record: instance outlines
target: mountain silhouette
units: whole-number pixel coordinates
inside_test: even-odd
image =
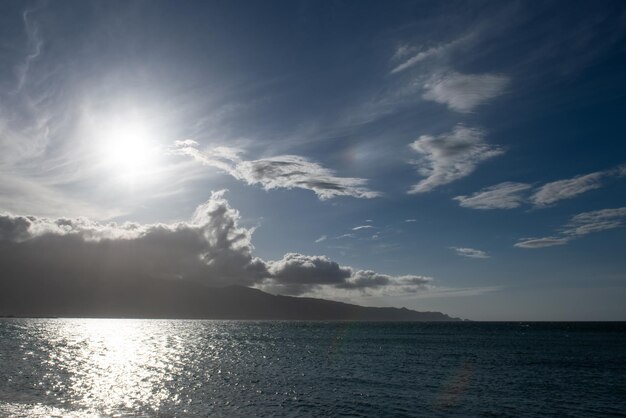
[[[103,280],[50,278],[46,279],[30,277],[26,278],[0,279],[0,316],[33,317],[101,317],[144,318],[218,319],[275,320],[358,320],[381,321],[459,321],[440,312],[419,312],[404,308],[380,307],[367,307],[322,299],[274,295],[255,289],[242,286],[210,287],[193,281],[144,278]]]

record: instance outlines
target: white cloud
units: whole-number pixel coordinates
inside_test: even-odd
[[[505,153],[501,147],[491,145],[485,142],[483,130],[473,128],[468,128],[462,125],[457,125],[452,132],[437,136],[423,135],[418,139],[410,144],[411,149],[421,155],[421,158],[414,162],[418,170],[418,174],[427,177],[411,187],[408,193],[421,193],[430,191],[437,187],[454,181],[469,175],[474,171],[477,165],[484,161]]]
[[[393,68],[390,73],[393,74],[403,71],[427,59],[443,54],[451,44],[447,44],[425,49],[413,55]],[[416,48],[411,48],[405,45],[397,48],[394,58],[401,58],[413,52]]]
[[[469,258],[480,259],[485,259],[490,258],[490,255],[484,251],[471,248],[463,247],[451,247],[457,254],[457,255]]]
[[[418,221],[415,219],[405,219],[405,221],[403,222],[408,223],[412,223]]]
[[[528,202],[538,208],[543,208],[565,199],[569,199],[591,190],[602,188],[602,179],[614,177],[622,177],[626,175],[626,165],[621,165],[614,168],[562,180],[547,183],[535,189],[530,196],[527,196],[532,186],[526,183],[505,182],[485,188],[469,196],[463,195],[454,198],[461,206],[476,209],[514,209]]]
[[[313,242],[318,243],[325,241],[328,238],[327,235],[323,235],[321,236]]]
[[[545,207],[553,204],[561,200],[572,198],[589,191],[603,187],[602,180],[610,178],[620,178],[626,176],[626,165],[622,165],[609,169],[595,172],[584,175],[579,175],[569,179],[560,180],[548,183],[537,189],[531,198],[532,203],[538,207]]]
[[[596,232],[617,228],[623,226],[626,219],[626,207],[621,208],[607,209],[585,212],[574,216],[562,231],[565,236],[577,237]]]
[[[447,105],[452,110],[464,113],[471,112],[474,108],[503,93],[504,90],[509,81],[508,77],[502,75],[488,74],[463,74],[455,72],[449,72],[433,76],[424,86],[424,99]]]
[[[461,46],[474,39],[478,33],[474,31],[470,31],[463,36],[447,43],[442,43],[436,46],[420,49],[414,46],[407,44],[398,45],[392,59],[394,61],[404,60],[400,63],[395,65],[389,73],[394,74],[407,70],[423,61],[440,58],[446,58],[453,49]]]
[[[198,145],[195,141],[187,140],[185,141],[176,141],[171,152],[175,154],[189,156],[203,164],[215,167],[250,185],[259,185],[267,190],[278,188],[298,188],[310,190],[316,193],[321,200],[329,199],[340,196],[349,196],[359,198],[374,198],[380,196],[380,192],[372,191],[366,187],[367,180],[360,178],[337,177],[333,171],[303,157],[294,155],[285,155],[268,158],[247,161],[240,158],[241,150],[225,147],[218,147],[202,152],[198,150]]]
[[[515,244],[515,247],[524,248],[539,248],[566,244],[572,240],[589,234],[617,228],[624,226],[626,222],[626,206],[621,208],[605,209],[581,213],[573,216],[567,224],[559,231],[561,235],[539,238],[527,238],[522,240]]]
[[[531,249],[562,245],[566,244],[570,241],[566,238],[554,237],[544,237],[540,238],[525,238],[521,240],[513,246],[520,248],[527,248]]]
[[[350,238],[354,238],[356,237],[355,234],[347,233],[348,234],[343,234],[339,236],[338,236],[334,239]]]
[[[601,180],[613,171],[601,171],[585,175],[577,176],[573,178],[551,182],[546,184],[541,187],[532,195],[531,200],[534,205],[540,207],[545,207],[565,199],[570,199],[585,192],[596,189],[601,188],[602,184]]]
[[[354,231],[356,231],[366,229],[368,229],[375,228],[371,225],[360,225],[362,226],[358,226],[351,229]]]
[[[475,209],[510,209],[520,207],[525,201],[525,192],[532,187],[531,184],[510,182],[504,182],[493,186],[485,188],[469,196],[462,195],[453,198],[459,202],[460,206]]]
[[[36,22],[29,18],[29,16],[32,12],[30,9],[23,12],[22,17],[28,41],[27,44],[27,52],[22,64],[17,67],[16,72],[18,77],[17,84],[17,90],[20,91],[26,82],[31,64],[35,60],[41,55],[44,43],[40,35],[39,27]]]

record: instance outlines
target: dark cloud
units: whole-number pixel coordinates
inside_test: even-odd
[[[230,206],[222,191],[213,193],[208,201],[198,207],[190,221],[168,224],[102,223],[83,218],[50,218],[0,215],[0,268],[4,276],[12,280],[68,280],[76,282],[83,280],[127,280],[151,278],[192,281],[218,286],[234,284],[272,289],[280,293],[294,294],[313,293],[319,290],[383,289],[388,288],[396,293],[401,286],[404,293],[422,289],[431,279],[418,276],[389,276],[342,266],[325,256],[288,253],[281,260],[267,261],[253,256],[252,235],[254,230],[239,226],[240,213]]]

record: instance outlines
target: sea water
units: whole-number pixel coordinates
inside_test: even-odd
[[[339,416],[530,416],[615,416],[626,413],[626,323],[390,323],[251,321],[88,319],[4,319],[0,321],[0,416]]]

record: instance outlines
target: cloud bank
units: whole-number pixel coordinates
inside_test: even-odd
[[[415,152],[420,154],[420,158],[414,162],[419,174],[427,178],[410,187],[409,194],[421,193],[430,191],[440,186],[467,176],[473,172],[480,163],[504,153],[502,148],[488,144],[484,139],[484,132],[476,128],[469,128],[462,125],[457,125],[452,132],[446,133],[438,136],[422,135],[409,146]]]
[[[371,190],[366,187],[367,180],[360,178],[337,177],[333,171],[303,157],[295,155],[285,155],[249,161],[241,159],[242,150],[225,147],[219,147],[203,152],[198,149],[198,143],[192,140],[175,141],[171,153],[188,156],[203,164],[217,168],[250,185],[259,185],[266,190],[281,188],[291,189],[299,188],[313,191],[321,200],[325,200],[340,196],[349,196],[359,198],[374,198],[380,196],[379,192]]]
[[[5,275],[15,278],[46,277],[50,279],[95,280],[146,278],[196,281],[208,285],[222,286],[234,284],[257,287],[279,293],[296,295],[321,291],[345,294],[352,292],[382,294],[416,292],[427,288],[432,278],[417,275],[391,276],[341,265],[325,256],[288,253],[281,260],[265,261],[253,255],[252,235],[255,229],[239,226],[240,213],[230,206],[222,191],[213,193],[208,201],[199,206],[189,221],[169,224],[102,223],[83,218],[50,218],[4,214],[0,216],[0,267]]]

